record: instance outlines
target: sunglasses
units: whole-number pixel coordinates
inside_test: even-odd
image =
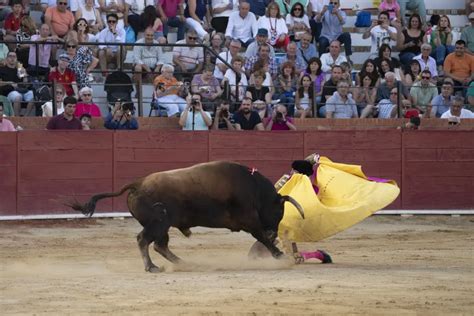
[[[86,94],[82,94],[82,96],[91,96],[91,94],[90,94],[84,93]]]
[[[334,5],[338,5],[338,2],[330,2],[330,4]]]
[[[294,8],[294,11],[302,11],[302,8]]]
[[[59,5],[67,5],[67,2],[58,2]]]
[[[65,47],[70,48],[75,48],[78,46],[74,45],[68,45]]]
[[[424,79],[429,80],[430,78],[431,77],[423,76],[422,75],[422,79]]]
[[[115,24],[118,22],[115,20],[108,20],[107,23],[111,24]]]
[[[56,94],[63,94],[63,91],[56,91]]]
[[[197,37],[188,37],[189,40],[197,40]]]
[[[84,23],[79,23],[78,26],[80,26],[87,27],[88,25]]]

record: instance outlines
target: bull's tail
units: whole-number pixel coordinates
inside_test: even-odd
[[[95,213],[96,203],[100,200],[105,198],[116,197],[121,195],[128,190],[134,189],[136,185],[135,183],[131,183],[122,187],[120,191],[116,192],[108,193],[103,193],[92,196],[90,200],[86,204],[82,204],[77,201],[72,202],[66,205],[77,211],[81,212],[85,215],[90,217]]]

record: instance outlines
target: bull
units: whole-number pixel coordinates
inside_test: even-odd
[[[304,219],[304,214],[300,205],[292,197],[279,195],[270,181],[258,172],[240,164],[230,162],[221,161],[200,164],[186,168],[154,173],[127,185],[117,192],[96,194],[85,204],[75,202],[68,205],[73,209],[91,217],[95,211],[96,203],[101,199],[119,196],[128,191],[127,205],[132,216],[143,226],[143,230],[137,235],[137,242],[146,271],[151,272],[162,271],[152,261],[149,254],[149,246],[153,241],[153,249],[172,263],[178,263],[182,260],[168,249],[169,236],[168,232],[170,227],[178,228],[187,238],[191,235],[190,227],[200,226],[214,228],[226,228],[232,231],[244,231],[249,233],[269,250],[273,257],[278,258],[284,254],[274,245],[279,223],[283,217],[285,201],[294,204]]]

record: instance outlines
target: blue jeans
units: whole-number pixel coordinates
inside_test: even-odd
[[[446,56],[454,51],[454,46],[452,45],[439,45],[441,46],[437,46],[433,52],[431,53],[431,57],[435,58],[436,59],[436,63],[438,66],[443,64],[446,57]]]
[[[406,66],[410,65],[409,64],[416,55],[414,53],[410,52],[403,52],[405,53],[400,53],[399,57],[400,59],[400,63]]]
[[[169,27],[178,27],[177,40],[181,40],[184,39],[185,27],[185,23],[181,21],[178,17],[169,17],[166,24],[165,22],[163,25],[163,32],[165,37],[167,37],[169,29]]]
[[[424,0],[397,0],[399,4],[400,8],[400,14],[402,19],[406,21],[408,21],[405,16],[406,14],[406,10],[414,10],[419,14],[422,19],[423,22],[426,22],[426,9]]]

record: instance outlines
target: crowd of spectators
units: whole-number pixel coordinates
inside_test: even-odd
[[[461,98],[463,107],[474,106],[474,12],[466,12],[470,23],[459,32],[454,30],[447,15],[433,15],[427,20],[424,0],[382,0],[377,17],[362,29],[354,29],[371,42],[370,48],[359,72],[354,69],[351,27],[339,0],[48,0],[40,0],[43,11],[42,24],[37,25],[30,15],[31,5],[30,0],[11,0],[1,10],[0,21],[3,17],[3,39],[9,43],[0,45],[0,95],[4,96],[2,110],[11,103],[14,115],[40,115],[52,117],[47,128],[88,128],[93,117],[105,116],[105,127],[112,129],[138,129],[134,104],[117,101],[111,105],[108,113],[102,113],[93,98],[93,83],[106,81],[109,74],[123,64],[127,52],[133,56],[132,77],[139,97],[142,82],[150,82],[154,87],[152,95],[143,95],[142,99],[151,99],[152,109],[169,117],[178,116],[180,125],[184,130],[222,129],[295,130],[293,118],[393,118],[416,114],[423,118],[441,118],[459,115],[462,119],[474,116],[467,108],[452,108]],[[47,100],[38,100],[38,86],[35,81],[55,82]],[[191,46],[156,46],[168,43],[171,28],[177,28],[177,43]],[[138,44],[131,51],[120,45],[133,42]],[[204,54],[204,49],[196,44],[206,45],[213,53]],[[29,45],[24,41],[40,42]]]

